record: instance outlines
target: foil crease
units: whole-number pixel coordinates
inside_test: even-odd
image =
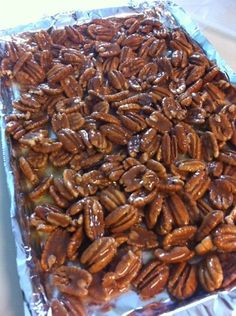
[[[17,38],[17,34],[25,32],[33,32],[42,29],[47,29],[51,27],[58,28],[68,25],[79,24],[90,21],[95,18],[103,18],[115,16],[125,16],[143,12],[147,10],[153,9],[163,23],[172,28],[180,26],[186,30],[192,38],[203,48],[209,59],[215,62],[233,84],[236,84],[236,75],[220,56],[218,53],[183,9],[171,1],[159,0],[153,1],[127,0],[117,1],[118,2],[110,3],[111,7],[101,8],[85,11],[78,11],[62,13],[49,17],[44,17],[39,21],[5,30],[0,30],[0,55],[4,47],[4,43],[11,38]],[[3,88],[0,81],[0,118],[1,138],[5,171],[7,175],[7,181],[11,202],[10,215],[11,213],[12,228],[15,238],[17,253],[17,265],[20,283],[24,298],[24,305],[25,315],[51,316],[52,314],[48,304],[44,287],[40,282],[37,266],[34,259],[34,254],[30,242],[29,229],[27,221],[19,210],[23,209],[20,204],[20,198],[16,195],[18,184],[16,167],[15,167],[10,155],[10,144],[5,136],[5,124],[4,117],[9,111],[12,101],[18,97],[17,90]],[[147,301],[142,301],[136,293],[132,291],[127,292],[122,295],[112,303],[113,309],[106,312],[95,311],[90,313],[91,316],[117,316],[126,315],[139,316],[143,315],[147,316],[151,315],[200,316],[228,316],[236,314],[236,287],[227,290],[221,291],[211,294],[199,293],[189,300],[179,303],[172,300],[166,292],[164,292]]]

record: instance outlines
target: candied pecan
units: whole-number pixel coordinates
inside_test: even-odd
[[[133,282],[134,287],[137,288],[138,291],[143,299],[148,299],[161,292],[164,288],[168,280],[169,274],[169,267],[166,265],[157,261],[153,260],[144,266],[141,271],[137,277]]]
[[[188,133],[187,137],[189,140],[188,153],[191,158],[196,159],[200,159],[202,155],[202,147],[201,140],[197,133],[195,131]]]
[[[29,194],[29,198],[33,200],[35,200],[41,197],[49,188],[52,182],[53,178],[53,177],[51,174],[50,176],[45,178],[40,182],[38,186],[35,187]]]
[[[174,220],[176,224],[176,225],[180,227],[184,225],[188,225],[190,220],[189,214],[187,209],[183,201],[180,197],[179,195],[174,193],[175,194],[171,194],[166,200],[167,205],[169,208]]]
[[[141,181],[143,176],[146,171],[146,167],[143,165],[139,164],[132,167],[122,175],[119,182],[125,187],[125,191],[128,192],[132,192],[140,188],[141,188],[142,184]]]
[[[143,207],[143,206],[152,202],[156,195],[157,191],[157,189],[156,188],[151,191],[151,192],[148,190],[144,188],[142,188],[138,190],[133,192],[129,197],[128,199],[129,203],[136,207]]]
[[[146,163],[146,165],[149,169],[153,171],[157,174],[158,178],[162,179],[167,177],[167,175],[166,168],[159,162],[155,160],[151,159],[149,159]]]
[[[126,197],[124,193],[120,190],[114,186],[110,186],[105,189],[101,191],[99,196],[99,200],[104,207],[104,208],[110,212],[117,208],[118,207],[126,203]]]
[[[186,131],[186,125],[182,123],[178,123],[175,127],[174,129],[177,140],[178,148],[181,153],[187,153],[189,146],[189,139],[187,138]]]
[[[28,161],[24,157],[20,157],[19,160],[19,166],[25,177],[34,185],[38,183],[39,181],[38,177],[34,170],[32,168]]]
[[[114,88],[121,91],[122,90],[126,90],[128,89],[128,85],[127,81],[124,76],[120,71],[116,69],[109,70],[107,74],[109,82],[113,88]]]
[[[219,155],[219,160],[230,165],[235,166],[236,166],[236,152],[232,150],[223,150],[225,151],[221,151]]]
[[[56,64],[48,71],[47,76],[48,82],[51,84],[53,84],[59,81],[64,79],[68,76],[73,73],[73,68],[70,64],[65,66],[66,65],[60,64]]]
[[[221,287],[223,280],[223,272],[220,261],[217,255],[215,254],[209,254],[200,264],[198,272],[199,280],[202,287],[208,292],[212,292]]]
[[[163,199],[163,195],[159,193],[158,193],[154,200],[150,203],[146,212],[145,213],[145,217],[148,229],[152,229],[156,224],[162,209]]]
[[[100,42],[96,42],[95,44],[95,48],[100,57],[106,58],[116,56],[120,54],[120,46],[116,43]]]
[[[77,258],[78,254],[78,250],[82,243],[83,239],[83,231],[82,227],[80,227],[73,233],[72,237],[71,237],[67,247],[67,258],[73,261],[74,260]]]
[[[214,244],[219,250],[227,252],[234,252],[236,249],[236,226],[231,224],[222,224],[216,229],[213,235],[213,242]]]
[[[64,190],[63,194],[67,196],[68,192],[63,186],[63,182],[62,184],[61,181],[58,181],[56,182],[59,188],[59,185],[61,190],[59,191],[55,185],[50,185],[49,190],[49,192],[52,198],[56,204],[58,206],[62,208],[67,208],[69,204],[67,199],[62,195],[59,192]],[[70,197],[69,199],[71,199]]]
[[[52,270],[52,269],[64,264],[66,258],[66,254],[65,250],[67,247],[69,240],[69,234],[64,230],[60,228],[58,228],[53,232],[51,233],[45,243],[41,257],[41,266],[44,271],[48,271]]]
[[[178,154],[177,141],[177,139],[175,135],[170,136],[169,133],[164,133],[163,138],[162,136],[161,151],[162,160],[164,164],[169,165],[174,162],[177,158]]]
[[[177,264],[179,265],[173,267],[173,271],[170,274],[170,275],[167,288],[168,288],[169,293],[174,297],[180,300],[182,300],[191,297],[195,292],[197,288],[198,283],[197,280],[197,270],[196,265],[191,265],[185,262],[181,263]]]
[[[112,21],[106,20],[102,21],[101,19],[96,19],[88,26],[87,31],[90,36],[94,39],[98,40],[99,41],[110,42],[115,34],[116,33],[116,29]]]
[[[135,207],[131,205],[127,204],[124,205],[120,206],[111,212],[105,219],[105,225],[107,229],[113,233],[119,233],[129,229],[131,227],[138,222],[138,209]]]
[[[232,205],[234,197],[233,198],[232,188],[230,182],[225,179],[217,179],[212,182],[210,187],[209,190],[209,196],[212,203],[215,207],[219,209],[226,210]]]
[[[120,64],[119,69],[123,74],[125,78],[130,78],[138,74],[144,66],[145,65],[145,61],[144,59],[139,57],[134,57],[136,58],[129,58],[125,60],[125,61]]]
[[[225,218],[225,220],[227,224],[231,224],[233,225],[235,223],[236,219],[236,205]]]
[[[67,152],[63,149],[58,149],[60,150],[51,153],[49,157],[50,162],[56,167],[61,167],[66,165],[70,162],[73,157],[70,153]]]
[[[129,286],[132,281],[137,275],[141,267],[141,259],[139,255],[137,255],[130,250],[124,255],[123,255],[121,259],[116,266],[114,272],[107,272],[104,276],[102,281],[102,285],[105,291],[106,294],[110,296],[115,294],[116,292],[120,293],[127,290]]]
[[[157,235],[153,232],[150,230],[148,230],[141,226],[134,226],[130,231],[129,236],[128,234],[128,239],[127,243],[130,245],[143,249],[156,248],[158,245]]]
[[[64,148],[65,149],[69,152],[73,154],[79,153],[78,152],[82,149],[84,149],[84,145],[82,141],[80,136],[75,132],[72,130],[68,128],[63,128],[62,130],[61,128],[57,134],[58,138],[61,142]]]
[[[181,120],[185,119],[187,112],[186,110],[182,108],[180,104],[173,98],[169,97],[165,97],[162,101],[162,105],[163,111],[167,118],[171,120],[173,119],[177,119],[181,121]]]
[[[178,169],[181,171],[191,172],[195,172],[199,170],[204,170],[206,166],[205,165],[204,161],[199,160],[195,159],[187,159],[183,160],[179,160],[177,163]]]
[[[54,271],[52,281],[53,285],[57,287],[61,293],[66,293],[64,294],[72,295],[77,297],[86,296],[88,292],[88,288],[92,281],[92,275],[87,271],[77,267],[73,266],[61,266]]]
[[[216,139],[220,141],[225,141],[229,140],[232,136],[233,135],[233,131],[232,126],[226,114],[222,113],[218,113],[220,114],[211,115],[209,118],[209,126]]]
[[[127,129],[133,132],[139,132],[143,130],[147,127],[144,117],[137,113],[128,113],[124,115],[120,115],[120,119],[123,125],[126,126]]]
[[[107,266],[116,254],[117,250],[117,246],[114,238],[110,237],[101,237],[96,240],[83,252],[81,257],[80,259],[81,263],[88,267],[88,271],[91,273],[95,273],[102,270],[103,268]]]
[[[211,236],[208,236],[204,238],[195,246],[195,250],[196,254],[200,255],[202,256],[211,251],[214,249],[214,246]]]
[[[175,229],[171,232],[166,235],[163,240],[163,247],[164,249],[168,249],[173,246],[185,246],[189,240],[193,239],[194,236],[197,231],[197,228],[194,226],[182,226],[184,227],[177,228]]]
[[[207,131],[201,137],[202,144],[203,148],[203,154],[204,160],[209,161],[211,161],[219,156],[219,148],[216,137],[214,134],[214,133]]]
[[[195,253],[185,246],[179,247],[181,246],[177,246],[172,248],[168,251],[166,251],[164,250],[159,248],[155,250],[154,254],[161,262],[168,263],[177,263],[187,261],[193,257]]]
[[[196,235],[196,240],[199,241],[201,240],[208,235],[209,235],[214,228],[222,222],[224,217],[224,213],[221,211],[213,211],[206,215],[201,224]]]
[[[111,141],[115,143],[115,144],[126,145],[131,136],[129,132],[124,128],[114,124],[105,124],[100,127],[101,132]]]
[[[46,154],[41,153],[37,153],[32,150],[30,150],[27,155],[27,160],[34,169],[39,169],[45,167],[47,163],[48,159],[48,155]]]
[[[146,156],[147,154],[147,159],[151,158],[158,150],[160,146],[161,139],[159,135],[158,137],[156,130],[153,128],[148,128],[142,136],[140,142],[140,149]]]
[[[97,199],[95,198],[89,197],[91,198],[86,198],[84,204],[84,218],[85,232],[87,236],[90,240],[94,240],[98,238],[103,236],[104,232],[104,226],[103,209],[101,205]]]
[[[202,170],[194,173],[192,177],[186,182],[185,187],[186,192],[190,194],[192,198],[192,199],[197,200],[201,198],[205,193],[208,189],[210,185],[211,181],[204,170]]]
[[[55,226],[67,227],[70,224],[71,220],[70,216],[67,215],[61,212],[61,210],[51,205],[38,205],[35,209],[35,214],[49,223]]]
[[[140,150],[141,139],[140,135],[135,135],[133,136],[132,136],[128,142],[127,147],[127,149],[129,154],[132,158],[136,157]]]
[[[224,288],[231,287],[235,285],[236,274],[235,271],[235,253],[221,253],[218,255],[220,260],[224,276],[222,286],[220,287]]]
[[[67,115],[64,113],[55,113],[52,118],[51,122],[54,133],[55,132],[59,131],[60,129],[69,128],[70,128],[70,124]]]
[[[151,127],[157,129],[157,131],[164,134],[165,132],[169,132],[172,126],[172,125],[171,121],[160,112],[156,111],[155,110],[146,120],[147,124]]]

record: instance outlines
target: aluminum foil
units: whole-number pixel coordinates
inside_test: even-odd
[[[11,102],[18,97],[18,93],[17,89],[4,89],[0,81],[0,89],[1,95],[0,100],[1,138],[4,162],[11,202],[10,214],[11,212],[12,227],[15,237],[17,252],[17,264],[20,284],[24,297],[24,301],[25,315],[32,315],[49,316],[51,313],[47,300],[45,290],[41,282],[34,251],[31,242],[28,224],[23,212],[24,208],[20,198],[17,194],[19,185],[17,171],[13,160],[11,160],[10,151],[11,145],[5,137],[5,126],[4,117],[11,109]],[[170,1],[133,1],[124,0],[110,4],[111,7],[90,10],[61,13],[51,17],[45,17],[40,21],[6,30],[0,31],[0,54],[4,47],[4,42],[11,37],[16,38],[19,33],[44,29],[51,27],[58,28],[67,25],[80,24],[90,21],[95,18],[102,18],[114,16],[125,16],[137,13],[142,13],[146,10],[154,9],[156,13],[163,23],[171,27],[180,26],[184,28],[190,35],[203,49],[209,58],[214,61],[225,74],[233,84],[236,84],[236,75],[218,54],[213,47],[201,32],[198,27],[182,9],[177,5]],[[136,293],[131,291],[122,295],[110,304],[113,308],[108,308],[106,312],[97,310],[89,313],[91,315],[98,316],[103,315],[107,316],[130,315],[134,316],[145,315],[154,315],[209,316],[222,315],[227,316],[236,314],[236,287],[230,289],[211,294],[199,293],[189,300],[179,303],[172,300],[166,292],[164,292],[147,301],[142,301]]]

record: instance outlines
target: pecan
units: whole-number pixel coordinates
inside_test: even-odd
[[[34,188],[34,190],[29,193],[29,198],[33,200],[35,200],[42,196],[49,188],[52,182],[53,178],[52,174],[51,176],[44,178],[39,185]]]
[[[140,188],[141,188],[142,184],[141,181],[143,176],[146,171],[146,167],[145,166],[140,164],[132,167],[122,175],[120,179],[120,183],[125,187],[125,191],[128,192],[132,192]]]
[[[68,233],[64,230],[60,228],[57,228],[48,238],[45,243],[41,257],[41,266],[44,271],[49,271],[64,264],[66,258],[66,254],[65,250],[67,247],[69,241],[69,237]]]
[[[172,124],[170,120],[161,113],[157,111],[156,111],[152,113],[149,118],[146,119],[147,124],[151,127],[157,129],[158,132],[162,133],[169,132],[172,126]]]
[[[214,233],[213,238],[213,242],[214,244],[219,250],[227,252],[234,252],[236,248],[236,229],[235,225],[229,224],[223,224],[217,228]]]
[[[114,69],[110,71],[109,70],[107,74],[109,82],[113,88],[114,88],[121,91],[122,90],[126,90],[128,89],[128,85],[127,81],[124,76],[119,70]]]
[[[62,266],[54,270],[52,283],[58,288],[61,293],[66,293],[64,294],[72,295],[77,297],[86,296],[88,292],[88,288],[92,281],[92,275],[88,272],[87,271],[74,266]]]
[[[140,142],[140,150],[145,154],[148,156],[147,159],[151,158],[158,150],[160,146],[161,139],[159,135],[158,137],[156,130],[153,128],[149,128],[142,136]]]
[[[134,226],[130,231],[127,243],[130,245],[143,249],[156,248],[158,245],[157,235],[155,233],[140,226]]]
[[[120,46],[116,43],[98,42],[96,42],[95,47],[96,50],[99,55],[100,56],[106,58],[116,56],[120,54]]]
[[[213,254],[210,254],[201,262],[199,267],[198,274],[200,283],[203,288],[208,292],[212,292],[221,287],[223,280],[223,273],[220,261],[217,255]]]
[[[217,179],[212,182],[210,187],[209,190],[209,196],[212,203],[215,207],[219,209],[226,210],[232,205],[234,197],[233,196],[231,183],[225,179]]]
[[[177,142],[179,151],[182,153],[186,153],[188,151],[189,145],[189,139],[187,138],[186,131],[186,125],[182,124],[184,123],[179,123],[175,126],[174,131],[175,129],[175,134],[177,138]]]
[[[71,222],[71,218],[67,215],[62,213],[60,209],[57,208],[50,205],[38,205],[35,209],[35,214],[49,223],[55,226],[67,227],[70,223]]]
[[[145,120],[142,116],[136,113],[128,113],[124,115],[120,115],[120,119],[123,125],[126,126],[127,129],[133,132],[139,132],[143,130],[147,127]]]
[[[159,248],[155,250],[154,254],[161,262],[168,263],[177,263],[187,261],[193,257],[195,253],[185,246],[180,247],[178,246],[172,248],[168,251],[166,251],[164,250]]]
[[[175,266],[171,274],[170,275],[168,283],[168,290],[171,295],[176,298],[180,300],[182,300],[191,297],[195,292],[197,288],[198,283],[197,280],[197,270],[196,265],[191,265],[185,262],[177,264],[179,265]]]
[[[63,88],[65,95],[69,98],[74,97],[78,97],[78,96],[82,97],[83,96],[83,92],[82,88],[79,84],[75,77],[71,75],[65,78],[60,80],[61,87]]]
[[[56,64],[51,68],[47,74],[48,82],[51,84],[58,82],[61,80],[65,79],[68,76],[73,73],[73,67],[70,65],[65,66],[65,65],[60,64]]]
[[[63,128],[65,129],[60,129],[60,130],[57,134],[59,139],[63,145],[64,149],[73,154],[75,154],[79,152],[80,150],[84,148],[84,145],[82,141],[80,136],[75,132],[72,130],[68,128]]]
[[[95,23],[90,24],[87,29],[88,34],[93,38],[99,41],[105,41],[110,42],[115,34],[116,32],[116,30],[112,22],[107,20],[103,21],[105,22],[101,24],[100,23],[101,20],[97,19],[98,20],[94,21]]]
[[[177,141],[176,135],[170,136],[169,133],[165,133],[162,138],[161,148],[161,152],[162,160],[164,164],[169,165],[174,162],[177,158],[178,154]]]
[[[126,129],[114,124],[105,124],[100,127],[101,132],[108,138],[108,139],[116,144],[124,145],[127,144],[131,136],[129,132]]]
[[[104,226],[103,209],[100,203],[94,198],[88,198],[85,200],[84,213],[84,220],[85,230],[86,234],[89,239],[94,240],[98,238],[103,236],[104,232]]]
[[[105,225],[107,229],[113,233],[119,233],[129,229],[131,227],[138,222],[138,209],[135,207],[131,205],[127,204],[124,205],[119,207],[112,211],[105,219]]]
[[[211,236],[206,236],[208,237],[203,238],[200,243],[196,245],[195,250],[195,252],[199,255],[204,255],[209,252],[213,250],[214,248],[214,246]]]
[[[197,231],[197,228],[194,226],[182,226],[184,227],[177,228],[175,229],[171,232],[166,235],[163,240],[163,247],[164,249],[168,249],[173,246],[185,246],[188,241],[192,239]]]
[[[169,97],[165,97],[162,101],[162,105],[163,111],[166,117],[171,120],[174,119],[181,120],[185,119],[187,112],[186,110],[182,108],[180,104],[173,98]]]
[[[158,193],[154,200],[150,203],[146,212],[145,213],[145,217],[148,229],[152,229],[156,224],[162,209],[163,199],[163,195],[159,193]]]
[[[67,152],[63,149],[58,149],[60,150],[51,153],[49,157],[50,162],[56,167],[61,167],[66,165],[70,162],[73,157],[70,153]]]
[[[145,64],[145,62],[143,58],[137,57],[130,59],[132,58],[127,59],[123,62],[120,64],[119,69],[123,74],[125,78],[130,78],[137,75],[141,70]]]
[[[232,150],[225,150],[221,152],[220,152],[219,156],[219,160],[232,166],[236,166],[236,152]]]
[[[80,247],[82,243],[83,239],[83,231],[82,227],[80,227],[76,230],[78,231],[75,231],[70,240],[67,247],[67,255],[68,259],[73,260],[74,260],[77,258],[78,254],[78,250]]]
[[[169,270],[168,266],[164,264],[154,260],[144,266],[138,276],[133,282],[134,287],[137,288],[138,291],[143,299],[148,299],[161,292],[164,288],[168,280],[169,274]]]
[[[200,226],[196,235],[196,240],[199,241],[201,240],[208,235],[209,235],[214,228],[222,222],[224,217],[224,213],[221,211],[212,211],[204,218]]]
[[[128,289],[129,286],[132,281],[137,275],[141,267],[141,258],[130,250],[121,258],[121,259],[116,266],[114,272],[107,272],[104,276],[102,281],[102,285],[105,291],[109,296],[113,294],[118,291],[118,293],[122,292]]]
[[[32,150],[30,150],[27,156],[27,160],[34,169],[38,169],[43,168],[46,166],[48,159],[48,155],[46,154],[41,153],[37,153]]]
[[[190,194],[192,198],[192,199],[197,200],[201,198],[205,193],[208,189],[210,185],[211,181],[210,179],[205,172],[206,171],[201,170],[194,173],[193,175],[185,185],[185,188],[186,192]]]
[[[200,159],[202,155],[202,147],[201,140],[197,133],[194,131],[195,132],[190,132],[187,136],[189,140],[188,153],[190,157],[196,159]]]
[[[226,114],[222,113],[218,113],[220,114],[216,114],[209,117],[209,125],[212,132],[215,136],[217,140],[221,141],[225,141],[229,140],[232,136],[233,135],[233,131],[232,126]]]
[[[34,185],[38,183],[39,181],[37,174],[34,171],[31,167],[29,163],[24,157],[20,157],[19,160],[19,166],[25,177]]]
[[[105,208],[107,210],[110,212],[117,208],[118,207],[126,203],[126,198],[124,193],[117,188],[113,186],[110,186],[103,190],[102,190],[99,196],[99,200],[101,203]]]
[[[219,148],[216,137],[212,132],[211,132],[208,131],[204,133],[201,138],[203,149],[203,154],[204,160],[209,161],[211,161],[219,156]]]
[[[138,190],[134,192],[129,196],[128,200],[133,206],[138,207],[142,207],[147,204],[148,204],[153,201],[156,195],[157,191],[156,187],[155,189],[154,189],[150,192],[149,190],[141,188],[141,189]]]
[[[117,250],[115,239],[111,237],[101,237],[96,240],[83,252],[81,257],[80,259],[81,263],[85,265],[90,273],[95,273],[102,270],[103,268],[107,266],[116,254]]]
[[[174,193],[175,194],[170,195],[167,199],[166,201],[174,220],[176,224],[176,225],[180,226],[180,227],[184,225],[188,225],[190,220],[189,214],[187,209],[183,201],[180,197],[180,196]]]

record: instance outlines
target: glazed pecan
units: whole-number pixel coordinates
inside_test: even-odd
[[[158,132],[162,133],[169,132],[172,126],[172,124],[170,120],[161,113],[157,111],[156,111],[152,113],[149,118],[146,119],[147,124],[151,127],[155,129],[157,129]]]
[[[199,245],[198,243],[195,248],[195,252],[199,255],[204,255],[209,252],[213,250],[214,248],[214,246],[211,236],[208,236],[204,238],[200,241]]]
[[[164,250],[159,248],[155,250],[154,254],[160,261],[168,264],[169,263],[177,263],[187,261],[193,257],[195,253],[185,246],[180,247],[178,246],[177,246],[172,248],[168,251],[166,251]]]
[[[204,218],[197,232],[196,236],[196,240],[199,241],[201,240],[209,234],[210,234],[213,229],[222,222],[224,217],[224,213],[221,211],[213,211],[204,217]]]
[[[97,199],[92,197],[90,198],[86,198],[84,204],[84,218],[85,232],[86,234],[89,239],[94,240],[98,238],[103,236],[104,232],[104,226],[105,226],[104,222],[103,209],[101,205]]]
[[[197,228],[194,226],[185,226],[175,229],[170,233],[165,236],[163,240],[163,247],[164,249],[168,249],[173,246],[183,246],[187,244],[187,242],[191,240],[194,236],[197,231]]]
[[[196,265],[191,265],[185,262],[181,263],[178,263],[180,264],[173,266],[173,270],[170,274],[170,275],[167,288],[168,288],[169,293],[174,297],[180,300],[182,300],[192,296],[195,292],[197,288],[198,283],[197,280],[197,269]]]
[[[92,275],[87,271],[74,266],[61,266],[54,271],[53,275],[53,279],[52,281],[54,285],[58,288],[61,293],[66,293],[64,294],[72,295],[77,297],[86,296],[88,292],[88,288],[92,281]]]
[[[171,213],[176,224],[176,225],[180,226],[180,227],[184,225],[188,225],[190,220],[189,214],[187,208],[186,208],[184,203],[180,197],[180,196],[176,194],[173,194],[169,196],[170,197],[166,200],[167,206],[168,206]]]
[[[82,255],[80,259],[81,263],[85,265],[90,273],[95,273],[102,270],[103,268],[107,266],[116,254],[117,250],[117,246],[114,238],[110,237],[103,237],[96,239],[82,254]]]
[[[148,230],[141,226],[134,226],[130,231],[127,242],[130,245],[143,249],[156,248],[158,245],[157,235],[152,231],[150,230]]]
[[[117,188],[113,186],[110,186],[100,192],[99,200],[101,203],[105,208],[107,210],[111,212],[112,211],[118,207],[124,204],[125,204],[126,200],[125,194]]]
[[[65,249],[67,248],[69,241],[69,234],[64,230],[60,228],[57,228],[48,238],[45,243],[41,257],[41,266],[44,271],[49,271],[64,264],[66,258],[66,254]]]
[[[158,193],[155,199],[150,203],[146,212],[145,211],[145,216],[147,227],[150,229],[154,228],[154,227],[156,224],[162,209],[163,199],[163,195],[159,193]]]
[[[71,260],[75,260],[77,257],[78,253],[77,253],[80,246],[81,246],[83,239],[83,228],[81,227],[79,227],[73,234],[68,244],[67,251],[67,257]]]
[[[223,280],[223,273],[220,261],[217,255],[215,254],[210,254],[201,262],[199,267],[198,274],[200,283],[203,288],[208,292],[212,292],[221,287]]]
[[[136,207],[129,204],[125,204],[125,205],[119,207],[112,211],[105,219],[105,227],[110,231],[113,233],[119,233],[124,231],[128,229],[137,223],[139,217],[138,216],[138,210]]]
[[[131,136],[129,132],[124,128],[121,127],[114,124],[105,124],[100,127],[101,132],[102,132],[108,139],[116,144],[124,145],[127,144]]]
[[[217,179],[212,182],[210,187],[209,190],[209,196],[212,203],[215,207],[219,209],[226,210],[232,205],[234,197],[233,196],[232,187],[230,183],[230,182],[225,179]]]
[[[117,291],[118,293],[117,294],[127,290],[129,287],[132,281],[137,275],[141,267],[141,259],[139,255],[137,255],[130,250],[124,255],[123,255],[121,259],[116,266],[114,272],[107,272],[104,276],[102,281],[102,285],[105,291],[109,296],[114,295]]]
[[[210,185],[211,181],[204,170],[202,170],[194,173],[193,175],[185,185],[185,189],[188,194],[193,198],[191,199],[197,200],[201,198],[205,193],[208,189]]]
[[[39,181],[37,174],[34,171],[27,160],[23,157],[20,157],[19,160],[19,166],[25,177],[34,185],[38,183]]]
[[[136,288],[143,299],[148,299],[161,292],[164,288],[168,280],[169,274],[169,270],[168,266],[158,261],[154,260],[144,266],[138,276],[133,282],[134,287]]]
[[[235,225],[229,224],[222,224],[216,229],[213,235],[213,242],[214,244],[219,250],[227,252],[234,252],[236,248],[236,229]]]

